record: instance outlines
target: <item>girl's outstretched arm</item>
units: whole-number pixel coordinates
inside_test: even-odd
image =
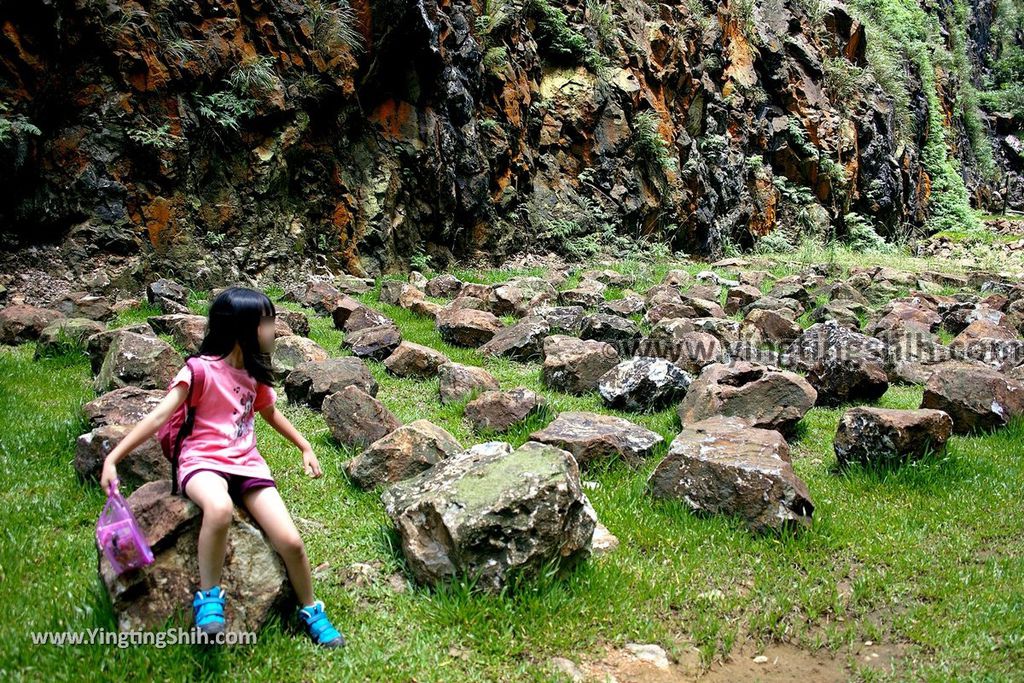
[[[322,473],[319,463],[309,443],[295,428],[290,422],[277,408],[274,403],[259,411],[264,420],[278,432],[294,444],[302,453],[304,471],[312,477],[320,477]]]
[[[111,482],[117,479],[116,464],[137,447],[155,434],[185,400],[188,392],[188,387],[178,382],[166,395],[143,419],[138,422],[110,452],[104,460],[100,482],[103,492],[107,491]]]

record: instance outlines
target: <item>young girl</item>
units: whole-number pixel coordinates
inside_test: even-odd
[[[197,355],[206,372],[200,392],[192,433],[183,440],[178,461],[178,487],[203,510],[198,545],[200,588],[192,600],[196,626],[208,634],[225,630],[225,591],[219,586],[226,550],[226,541],[235,502],[242,502],[283,559],[301,607],[298,613],[314,643],[327,647],[344,646],[344,639],[325,614],[323,603],[314,597],[310,566],[304,545],[277,490],[268,465],[255,448],[254,415],[258,412],[269,424],[301,450],[305,473],[316,478],[323,474],[309,443],[275,406],[276,394],[271,385],[270,355],[274,346],[276,310],[263,292],[232,287],[219,294],[210,306],[206,335]],[[162,401],[132,429],[106,457],[101,476],[103,491],[117,480],[116,464],[157,432],[186,398],[192,374],[187,366],[179,371]]]

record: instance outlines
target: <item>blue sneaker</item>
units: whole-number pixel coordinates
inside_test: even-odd
[[[226,593],[220,586],[214,586],[205,592],[201,590],[196,592],[193,602],[194,618],[195,626],[207,634],[215,634],[225,631],[225,620],[224,609]]]
[[[312,605],[299,610],[299,616],[307,627],[307,631],[315,644],[325,647],[332,648],[345,646],[344,636],[332,625],[325,612],[323,601],[317,600]]]

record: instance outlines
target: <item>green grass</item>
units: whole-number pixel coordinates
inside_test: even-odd
[[[32,362],[33,344],[0,348],[0,467],[5,485],[0,490],[0,582],[7,598],[0,605],[0,677],[11,679],[244,677],[289,680],[553,680],[546,661],[554,655],[586,660],[627,642],[656,642],[675,654],[695,645],[709,667],[750,641],[759,646],[779,640],[850,663],[852,678],[867,680],[1011,680],[1024,668],[1024,497],[1023,423],[989,435],[953,438],[945,455],[900,469],[835,471],[831,441],[843,409],[812,409],[792,440],[795,470],[807,482],[816,506],[813,527],[801,533],[753,537],[737,520],[694,516],[679,503],[654,501],[644,493],[645,481],[680,427],[674,409],[641,415],[606,410],[596,395],[569,396],[541,386],[539,364],[493,359],[441,342],[432,321],[381,303],[374,291],[359,298],[395,319],[407,340],[435,347],[457,362],[484,366],[508,389],[522,385],[544,394],[550,407],[502,437],[517,445],[563,410],[591,410],[620,415],[655,430],[667,440],[652,459],[636,470],[615,461],[583,475],[598,485],[588,493],[602,521],[621,541],[612,554],[586,562],[563,578],[545,576],[499,596],[478,594],[461,582],[437,591],[414,587],[395,593],[384,579],[362,586],[343,581],[345,567],[356,562],[380,563],[384,577],[404,568],[377,492],[359,492],[341,475],[340,466],[350,454],[333,442],[320,414],[281,402],[282,409],[313,444],[326,473],[319,481],[303,476],[298,452],[258,419],[258,440],[292,513],[313,523],[301,525],[313,565],[330,563],[315,587],[351,643],[343,652],[321,653],[276,620],[263,630],[257,644],[208,654],[183,647],[34,647],[30,631],[116,628],[110,607],[97,577],[93,525],[105,498],[95,486],[79,484],[72,467],[75,437],[86,429],[79,406],[94,396],[87,358],[74,354]],[[462,418],[463,403],[441,406],[435,380],[393,378],[378,362],[369,362],[381,399],[403,422],[426,417],[448,430],[466,447],[483,439]],[[900,654],[891,673],[862,669],[850,649],[866,640],[893,645]],[[310,310],[280,303],[309,313],[313,338],[333,355],[341,355],[342,333]],[[921,387],[894,387],[879,402],[886,407],[919,406]],[[669,267],[660,264],[643,274],[633,288],[639,291],[662,278]],[[144,306],[118,315],[116,325],[144,321],[153,311]],[[499,282],[511,273],[462,272],[462,278]],[[196,295],[189,305],[202,313],[205,297]],[[777,276],[791,271],[788,266],[771,266]],[[707,266],[686,264],[695,273]]]

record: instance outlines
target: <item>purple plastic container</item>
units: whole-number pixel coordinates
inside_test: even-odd
[[[96,527],[96,537],[98,545],[118,575],[151,564],[154,560],[152,552],[127,503],[117,488],[117,482],[113,482],[108,492],[108,499],[102,511]]]

